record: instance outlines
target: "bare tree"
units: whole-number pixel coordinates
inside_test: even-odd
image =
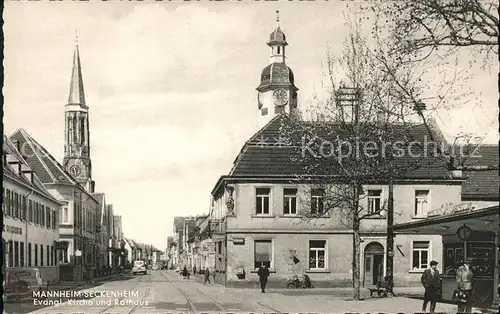
[[[428,56],[440,48],[448,54],[464,47],[472,48],[478,52],[488,55],[493,52],[498,55],[499,20],[498,11],[498,1],[494,0],[409,0],[403,1],[383,0],[381,4],[371,7],[377,14],[379,19],[386,22],[390,35],[399,43],[398,48],[403,49],[409,53],[414,53],[421,58]]]
[[[340,58],[328,55],[327,69],[329,81],[329,96],[323,101],[317,99],[312,111],[312,119],[307,121],[299,117],[293,117],[281,126],[282,134],[297,151],[291,158],[293,162],[301,165],[305,172],[296,174],[297,184],[310,183],[310,196],[300,200],[302,210],[300,214],[308,220],[313,221],[320,216],[329,216],[353,230],[353,251],[352,268],[354,288],[353,299],[360,300],[360,265],[361,221],[366,218],[380,214],[387,209],[392,197],[376,206],[364,201],[368,196],[365,186],[371,184],[388,184],[393,178],[409,173],[420,167],[443,167],[444,163],[437,157],[439,150],[435,142],[432,151],[422,145],[422,138],[414,138],[418,127],[410,117],[415,115],[414,107],[419,104],[425,88],[420,79],[414,77],[411,63],[402,63],[403,58],[388,57],[380,47],[370,49],[366,38],[361,35],[358,25],[350,24],[351,30]],[[415,149],[411,152],[407,150],[411,145]],[[409,158],[409,153],[418,156]]]

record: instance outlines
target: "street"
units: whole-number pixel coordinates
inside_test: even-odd
[[[33,305],[5,304],[5,313],[73,313],[127,314],[184,313],[297,313],[311,312],[336,313],[362,313],[373,312],[398,313],[417,312],[421,307],[421,301],[402,297],[388,298],[365,298],[365,300],[356,302],[347,300],[346,296],[335,296],[328,292],[322,292],[318,289],[317,293],[302,293],[298,290],[291,296],[288,290],[282,291],[272,290],[265,294],[255,289],[230,289],[214,284],[203,284],[199,278],[193,276],[189,279],[183,279],[178,273],[171,271],[150,271],[148,275],[138,276],[120,281],[111,281],[99,286],[80,291],[80,293],[101,293],[109,295],[92,298],[80,298],[66,299],[61,302],[54,298],[39,302],[51,303],[51,306]],[[440,312],[453,313],[457,308],[453,305],[439,303],[436,310]]]

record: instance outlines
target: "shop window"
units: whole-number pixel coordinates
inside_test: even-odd
[[[327,251],[326,240],[310,240],[309,243],[309,268],[310,270],[321,269],[325,269]]]
[[[258,215],[262,215],[269,214],[270,212],[270,188],[257,188],[256,191],[256,214]]]
[[[259,268],[262,264],[266,265],[267,268],[271,268],[272,264],[272,240],[255,240],[254,243],[254,267],[255,269]]]
[[[429,259],[429,255],[430,242],[428,241],[413,241],[412,250],[412,269],[415,270],[424,270],[428,267]]]
[[[285,189],[284,190],[284,203],[283,214],[286,215],[296,215],[297,213],[297,189],[291,188],[287,188]]]

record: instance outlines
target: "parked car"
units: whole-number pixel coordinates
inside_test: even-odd
[[[38,291],[44,291],[47,287],[47,283],[42,280],[40,272],[38,268],[8,268],[6,271],[6,276],[4,286],[4,300],[20,299],[29,298],[33,297],[33,292]]]
[[[134,261],[134,264],[132,269],[132,273],[135,275],[140,273],[146,275],[147,273],[147,268],[145,262],[141,260],[136,260],[138,261]]]

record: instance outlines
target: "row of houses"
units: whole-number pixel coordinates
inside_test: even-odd
[[[65,106],[64,155],[62,162],[57,161],[37,140],[24,129],[19,129],[10,136],[3,135],[3,229],[4,267],[36,267],[41,270],[43,281],[78,280],[107,273],[123,264],[126,251],[122,250],[121,243],[123,238],[122,217],[114,212],[113,206],[106,198],[105,193],[96,191],[95,183],[92,179],[92,167],[90,150],[89,109],[85,99],[78,44],[74,51],[73,68],[68,101]]]
[[[145,261],[148,265],[152,265],[161,261],[167,260],[163,254],[164,252],[151,245],[141,243],[129,238],[124,238],[124,244],[123,248],[127,251],[127,264],[132,265],[134,261],[139,260]]]
[[[2,203],[3,221],[4,266],[8,268],[13,267],[39,267],[43,279],[52,282],[63,280],[80,280],[87,276],[97,276],[111,268],[117,268],[124,253],[119,247],[123,235],[122,228],[122,216],[114,214],[113,205],[106,202],[105,194],[88,191],[71,176],[63,168],[52,156],[25,131],[20,129],[10,137],[3,136],[3,199]]]
[[[329,186],[334,187],[343,184],[336,181],[333,173],[311,174],[294,154],[301,153],[297,145],[281,142],[277,145],[269,140],[281,138],[282,130],[293,126],[296,107],[296,89],[292,70],[285,65],[284,47],[288,44],[279,26],[270,36],[271,62],[262,72],[261,83],[258,88],[260,130],[244,143],[228,175],[221,176],[215,183],[211,193],[212,201],[207,215],[187,217],[175,217],[173,235],[169,240],[167,251],[171,267],[184,268],[210,269],[218,282],[228,287],[258,286],[257,268],[264,263],[271,271],[267,286],[284,288],[286,280],[294,275],[308,274],[316,287],[353,287],[353,229],[340,214],[342,209],[326,210],[325,177],[331,175]],[[420,278],[432,259],[439,262],[438,268],[443,275],[443,297],[450,300],[455,282],[455,271],[460,262],[469,258],[473,258],[476,281],[474,294],[475,302],[490,304],[497,301],[496,289],[499,281],[499,210],[498,145],[482,145],[477,148],[473,157],[451,167],[438,156],[430,155],[418,161],[420,165],[395,177],[393,188],[394,210],[393,214],[394,246],[387,247],[388,210],[384,208],[389,196],[389,185],[386,178],[372,178],[370,183],[362,186],[359,204],[364,213],[375,213],[360,222],[361,249],[360,253],[362,285],[366,287],[374,285],[388,275],[388,255],[393,258],[393,278],[395,287],[421,286]],[[431,119],[428,124],[415,124],[408,132],[410,137],[423,144],[430,137],[446,142],[436,122]],[[334,144],[338,125],[329,125],[322,137]],[[411,158],[397,158],[395,163],[413,163]],[[280,98],[273,97],[277,92],[286,95]]]

